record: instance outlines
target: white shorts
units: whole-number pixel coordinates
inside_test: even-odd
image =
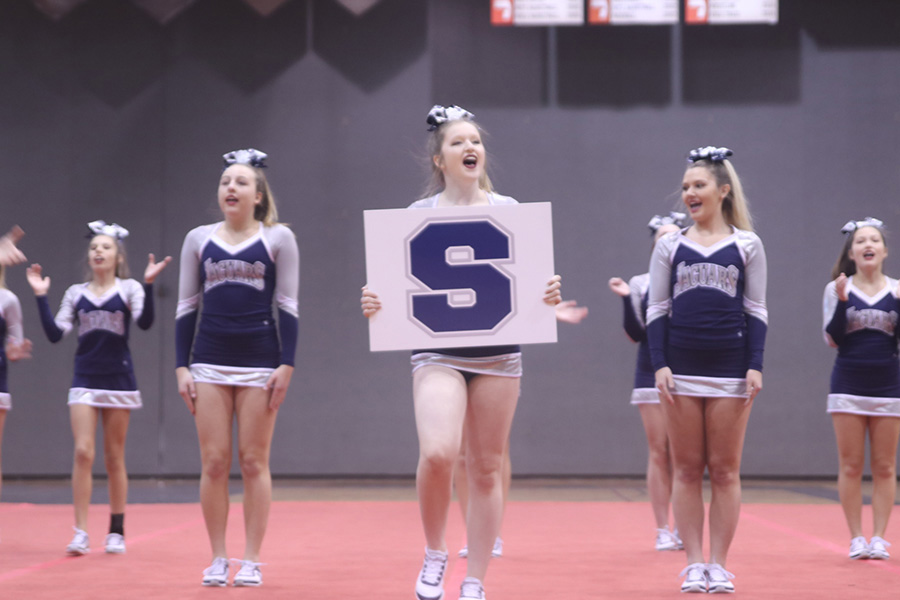
[[[879,416],[900,417],[900,398],[889,398],[860,396],[845,394],[828,394],[827,413],[845,413],[869,416]]]
[[[274,370],[270,368],[254,367],[237,367],[200,363],[190,364],[190,371],[195,383],[199,382],[220,385],[247,387],[264,387]]]
[[[68,405],[83,404],[99,408],[108,408],[137,409],[142,407],[142,401],[140,391],[127,391],[79,388],[74,387],[69,389],[68,400]]]
[[[463,371],[478,374],[520,378],[522,374],[522,360],[520,352],[484,357],[464,357],[454,356],[433,352],[421,352],[412,355],[411,362],[413,372],[422,367],[430,365],[442,366],[459,371]]]
[[[647,404],[660,404],[659,391],[655,388],[635,388],[632,393],[630,404],[634,405]]]

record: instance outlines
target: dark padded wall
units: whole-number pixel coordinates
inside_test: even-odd
[[[222,152],[239,147],[258,147],[271,154],[269,175],[283,218],[297,234],[301,252],[301,344],[291,392],[279,418],[272,459],[274,473],[303,475],[412,474],[416,451],[407,353],[368,353],[366,324],[357,307],[364,276],[362,210],[406,206],[423,188],[424,115],[435,102],[469,107],[490,132],[487,142],[498,189],[523,201],[553,201],[557,271],[564,276],[564,295],[590,307],[591,315],[579,326],[560,324],[559,344],[526,347],[524,388],[511,442],[516,474],[641,474],[647,457],[638,412],[628,404],[635,349],[622,333],[620,301],[606,287],[607,278],[645,272],[650,249],[648,217],[675,207],[686,150],[709,143],[731,146],[769,256],[769,332],[764,389],[754,409],[746,442],[744,473],[756,475],[829,475],[837,470],[833,434],[824,407],[833,353],[821,340],[821,295],[842,240],[838,229],[848,219],[873,215],[900,232],[900,112],[900,4],[870,0],[850,16],[838,0],[782,0],[780,25],[739,27],[491,28],[486,0],[384,0],[359,18],[329,0],[291,0],[265,19],[238,0],[200,0],[167,25],[159,25],[129,2],[90,0],[58,22],[50,21],[25,0],[0,2],[0,140],[3,194],[1,228],[18,222],[28,231],[23,250],[52,276],[51,304],[56,307],[66,286],[81,278],[85,222],[101,218],[128,226],[131,270],[139,277],[149,251],[176,256],[189,228],[218,219],[214,196]],[[13,405],[4,434],[3,469],[8,475],[57,475],[69,472],[72,450],[65,402],[75,340],[53,346],[44,339],[22,267],[8,272],[8,285],[23,301],[27,335],[36,342],[33,360],[11,367]],[[146,408],[134,414],[128,442],[128,469],[138,475],[197,474],[199,459],[193,423],[174,387],[173,325],[178,266],[167,270],[158,286],[158,319],[152,331],[132,333],[132,348]],[[892,257],[886,270],[900,276]]]

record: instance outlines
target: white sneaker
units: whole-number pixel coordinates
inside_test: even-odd
[[[90,552],[89,543],[89,537],[87,532],[76,527],[73,527],[75,534],[73,538],[66,548],[66,553],[71,556],[80,556]]]
[[[105,552],[115,554],[123,554],[126,552],[126,548],[123,535],[116,533],[109,533],[105,539]]]
[[[238,587],[257,587],[262,585],[262,581],[261,572],[259,568],[264,563],[235,559],[231,559],[237,562],[240,562],[241,566],[238,572],[234,577],[233,586]]]
[[[483,585],[479,579],[472,577],[466,577],[461,584],[459,600],[485,600],[485,595]]]
[[[444,597],[443,578],[445,574],[448,559],[448,553],[430,549],[425,547],[425,556],[422,568],[416,582],[415,592],[418,600],[440,600]]]
[[[730,580],[734,578],[734,575],[726,570],[720,565],[716,563],[706,564],[708,591],[709,594],[718,593],[734,593],[735,589],[733,584]]]
[[[889,559],[890,555],[887,549],[891,544],[879,536],[873,536],[868,545],[868,553],[870,559],[883,560]]]
[[[229,562],[227,558],[221,557],[215,557],[210,566],[203,570],[202,586],[214,586],[221,587],[227,585],[229,570]]]
[[[495,558],[499,558],[503,556],[503,542],[502,538],[498,536],[495,540],[492,550],[491,556]],[[458,553],[459,558],[468,558],[468,548],[466,544]]]
[[[658,551],[671,551],[683,549],[683,541],[676,535],[678,534],[671,532],[668,527],[658,529],[655,544],[655,549]]]
[[[681,586],[681,593],[706,593],[708,588],[707,582],[706,565],[703,563],[693,563],[684,568],[680,575],[686,576]]]
[[[848,557],[855,560],[860,559],[865,559],[869,558],[869,547],[864,536],[857,536],[851,540]]]

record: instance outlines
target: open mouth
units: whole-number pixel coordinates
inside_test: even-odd
[[[862,255],[864,259],[870,259],[874,258],[875,254],[873,251],[865,251]]]
[[[702,202],[698,201],[689,201],[687,205],[690,211],[693,212],[697,210],[702,206]]]
[[[477,165],[477,157],[473,155],[469,155],[463,158],[463,165],[468,168],[475,168]]]

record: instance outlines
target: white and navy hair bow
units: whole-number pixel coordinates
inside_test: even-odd
[[[691,163],[697,162],[701,160],[708,160],[712,162],[721,162],[733,155],[733,151],[724,147],[708,146],[691,150],[688,156],[687,161]]]
[[[265,153],[252,148],[247,149],[241,149],[226,153],[223,157],[226,167],[235,164],[243,164],[258,168],[266,168],[265,160],[269,156]]]
[[[120,241],[127,237],[129,235],[129,231],[123,227],[115,223],[109,224],[102,220],[97,220],[86,224],[90,232],[88,236],[90,238],[99,235],[105,235]]]
[[[441,105],[435,105],[429,112],[426,121],[429,126],[427,130],[433,131],[443,124],[452,121],[466,119],[474,119],[474,114],[456,105],[445,107]]]
[[[648,224],[652,234],[655,234],[663,226],[673,224],[680,228],[684,226],[684,222],[686,218],[686,214],[678,212],[672,211],[667,216],[655,215]]]
[[[881,220],[867,216],[864,220],[854,221],[853,220],[849,221],[842,227],[841,232],[844,234],[851,234],[860,228],[869,226],[874,227],[880,230],[883,230],[884,224]]]

